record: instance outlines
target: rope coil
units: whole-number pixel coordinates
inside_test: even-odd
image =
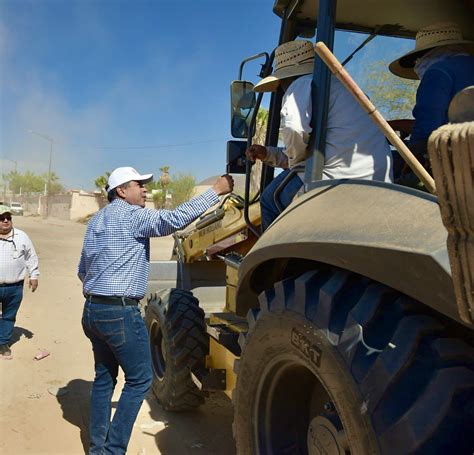
[[[474,323],[474,121],[456,124],[447,124],[434,131],[429,139],[428,148],[433,174],[436,182],[442,220],[448,232],[448,239],[447,244],[457,302],[461,318],[468,323]]]

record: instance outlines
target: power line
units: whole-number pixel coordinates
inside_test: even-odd
[[[157,145],[133,146],[134,145],[124,146],[93,146],[75,145],[72,147],[80,147],[84,148],[85,147],[89,148],[102,149],[155,149],[160,148],[181,147],[188,146],[207,143],[224,141],[227,139],[210,139],[212,140],[199,141],[175,144]]]

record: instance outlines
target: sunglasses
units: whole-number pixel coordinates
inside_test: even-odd
[[[11,215],[0,215],[0,222],[9,221],[13,220],[12,219]]]

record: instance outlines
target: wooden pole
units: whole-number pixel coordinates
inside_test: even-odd
[[[331,72],[335,75],[354,97],[369,115],[390,142],[398,151],[403,158],[423,184],[433,195],[436,191],[434,179],[430,175],[392,128],[352,78],[349,74],[323,42],[317,42],[315,48],[315,50],[318,55],[329,68]]]

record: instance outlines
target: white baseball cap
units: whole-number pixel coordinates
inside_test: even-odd
[[[142,175],[137,172],[134,168],[130,167],[119,167],[114,170],[110,175],[108,179],[108,183],[106,187],[106,191],[110,191],[123,184],[132,181],[136,181],[146,183],[150,182],[153,178],[153,174],[148,174]]]

